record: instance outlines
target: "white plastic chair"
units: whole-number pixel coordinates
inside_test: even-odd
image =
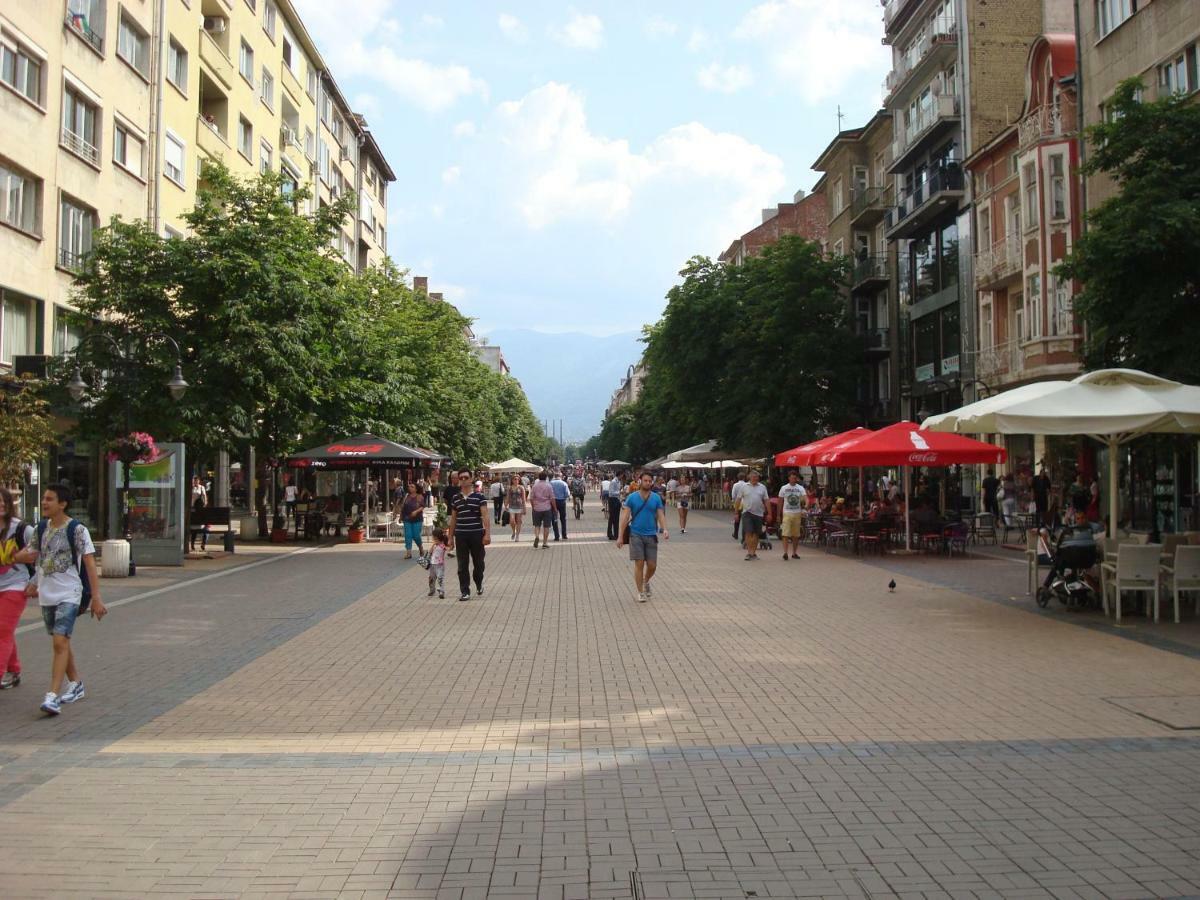
[[[1163,565],[1162,570],[1173,594],[1174,606],[1174,620],[1177,625],[1180,621],[1180,593],[1184,591],[1200,591],[1200,546],[1181,544],[1176,547],[1173,565]],[[1194,605],[1200,605],[1200,601],[1194,599]]]
[[[1026,531],[1027,547],[1025,554],[1028,569],[1027,594],[1032,594],[1037,591],[1039,582],[1039,556],[1038,549],[1040,530],[1035,528]]]
[[[1123,544],[1118,547],[1116,564],[1104,562],[1101,567],[1102,597],[1106,616],[1108,611],[1108,592],[1111,587],[1114,591],[1115,620],[1119,625],[1121,617],[1121,595],[1123,591],[1151,592],[1154,608],[1154,622],[1158,621],[1158,599],[1160,583],[1160,568],[1162,544],[1133,545]]]

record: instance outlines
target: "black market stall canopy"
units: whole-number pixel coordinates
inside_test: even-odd
[[[292,469],[329,470],[345,470],[371,468],[438,468],[447,458],[431,451],[426,451],[401,444],[370,434],[362,434],[306,450],[289,456],[284,463]]]

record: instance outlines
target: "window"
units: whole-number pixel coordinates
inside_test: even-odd
[[[169,82],[186,94],[188,77],[188,55],[186,50],[172,37],[169,42],[166,77]]]
[[[144,77],[149,77],[149,41],[147,35],[133,19],[123,10],[119,20],[118,32],[117,55],[137,71]]]
[[[33,354],[35,350],[36,330],[36,304],[33,299],[5,290],[0,292],[0,304],[3,308],[3,315],[0,321],[0,333],[2,337],[0,344],[0,361],[11,364],[15,356]]]
[[[1052,276],[1053,294],[1053,308],[1051,322],[1052,334],[1061,335],[1068,335],[1074,333],[1074,324],[1072,312],[1070,281]]]
[[[263,27],[265,32],[273,39],[275,38],[277,18],[277,10],[275,0],[265,0],[263,12]]]
[[[1041,285],[1039,274],[1034,274],[1029,276],[1026,282],[1026,312],[1025,316],[1027,332],[1027,339],[1032,340],[1042,337]]]
[[[1039,219],[1038,189],[1035,164],[1029,163],[1024,166],[1022,178],[1023,183],[1025,228],[1032,229],[1038,227]]]
[[[42,105],[42,75],[43,69],[42,60],[6,29],[0,32],[0,80],[37,105]]]
[[[144,157],[145,141],[143,137],[119,119],[114,119],[113,159],[116,164],[140,178],[144,177]]]
[[[321,180],[328,185],[331,185],[330,171],[331,167],[330,162],[330,152],[327,144],[323,140],[318,142],[318,168]]]
[[[58,356],[62,356],[74,350],[81,343],[84,333],[83,327],[72,317],[72,311],[62,306],[54,306],[54,324],[53,353]]]
[[[332,101],[327,91],[321,96],[321,120],[327,127],[331,127],[332,109]]]
[[[978,246],[981,253],[988,250],[992,247],[991,228],[991,222],[990,209],[981,207],[978,211]]]
[[[1110,33],[1135,13],[1138,7],[1138,0],[1096,0],[1096,28],[1101,38]]]
[[[105,29],[105,0],[68,0],[66,20],[68,26],[86,41],[98,53],[103,53],[103,37]]]
[[[243,39],[240,44],[239,61],[239,72],[246,81],[253,86],[254,82],[254,52],[251,46]]]
[[[837,217],[843,211],[843,189],[842,180],[839,178],[833,182],[831,190],[831,208],[832,212],[831,219]]]
[[[1197,62],[1196,45],[1192,44],[1170,61],[1158,67],[1158,80],[1161,96],[1169,94],[1187,94],[1197,89]]]
[[[315,160],[315,137],[311,128],[306,126],[304,136],[304,152],[307,159],[311,161]]]
[[[994,330],[993,306],[990,293],[982,303],[980,309],[979,350],[989,350],[995,345]]]
[[[62,124],[62,144],[95,165],[99,164],[99,152],[98,107],[83,95],[78,89],[69,84],[64,89]]]
[[[273,109],[274,103],[274,81],[268,69],[264,66],[262,70],[262,76],[260,96],[262,100],[269,108]]]
[[[171,134],[167,132],[164,143],[164,170],[167,177],[180,186],[184,186],[185,155],[185,146],[183,142]]]
[[[253,128],[250,122],[244,117],[239,117],[237,141],[237,147],[240,153],[248,160],[252,161],[253,155]]]
[[[381,249],[386,252],[387,245],[385,228],[380,224],[378,227],[378,242]]]
[[[0,160],[0,221],[32,235],[40,235],[40,202],[41,182]]]
[[[263,139],[260,143],[260,172],[265,173],[271,171],[272,167],[272,163],[273,149],[270,143]]]
[[[60,202],[60,227],[58,265],[69,270],[79,270],[92,247],[92,234],[96,224],[96,212],[63,195]]]
[[[309,96],[315,98],[317,90],[317,70],[309,63],[307,70],[307,78],[306,89]]]
[[[295,59],[295,55],[292,43],[289,38],[285,35],[282,40],[282,56],[285,66],[294,73],[296,72]]]
[[[281,186],[281,192],[283,196],[291,198],[298,188],[300,183],[300,175],[286,161],[281,164],[281,172],[283,179]]]
[[[838,239],[833,246],[833,256],[838,257],[844,255],[844,243],[842,239]]]
[[[1051,194],[1051,215],[1053,219],[1065,219],[1067,215],[1067,199],[1065,169],[1064,156],[1056,153],[1049,158],[1050,168]]]
[[[1020,205],[1018,196],[1014,193],[1009,195],[1005,198],[1006,228],[1006,238],[1010,243],[1015,244],[1022,232],[1021,223]]]

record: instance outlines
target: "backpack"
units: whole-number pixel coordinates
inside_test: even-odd
[[[83,524],[72,517],[68,522],[66,528],[66,536],[70,549],[73,564],[79,573],[82,589],[78,612],[81,615],[89,609],[92,595],[90,581],[85,572],[76,550],[75,539],[78,530]],[[48,519],[43,519],[37,524],[36,541],[40,554],[48,524]]]
[[[15,545],[18,552],[25,548],[25,539],[24,534],[27,523],[19,519],[14,519],[14,535]],[[30,564],[24,564],[31,578],[36,575],[36,570],[34,565]]]

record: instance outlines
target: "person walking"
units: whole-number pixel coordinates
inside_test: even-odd
[[[739,471],[738,478],[730,490],[730,498],[732,503],[733,513],[733,532],[732,536],[734,540],[738,540],[739,536],[739,529],[741,524],[742,510],[741,494],[747,483],[743,475]]]
[[[745,560],[757,560],[757,547],[765,519],[769,495],[766,487],[760,483],[760,476],[757,470],[751,470],[748,481],[737,495],[742,508],[741,521],[741,529],[747,552]]]
[[[613,541],[618,539],[618,526],[621,513],[622,498],[621,493],[621,481],[617,475],[613,473],[607,483],[608,487],[606,494],[606,516],[607,520],[606,535],[608,540]]]
[[[693,487],[688,476],[684,475],[679,478],[674,489],[677,505],[677,510],[679,521],[680,534],[686,534],[687,520],[693,494]]]
[[[1032,481],[1032,486],[1038,523],[1040,525],[1049,525],[1050,492],[1052,487],[1052,483],[1043,461],[1039,468],[1039,472]]]
[[[778,496],[783,505],[780,532],[784,547],[783,558],[789,560],[788,547],[790,541],[792,549],[791,559],[797,558],[799,545],[803,531],[803,514],[807,504],[807,491],[800,482],[799,473],[794,470],[789,473],[787,482],[779,489]]]
[[[518,541],[522,530],[523,520],[527,506],[527,489],[521,483],[520,477],[514,473],[510,478],[506,499],[509,516],[509,524],[512,533],[511,540]]]
[[[494,477],[489,487],[489,494],[493,507],[493,521],[495,525],[500,525],[505,493],[504,483],[500,477]]]
[[[459,474],[460,491],[453,496],[450,517],[448,551],[458,547],[457,558],[460,589],[459,601],[470,601],[470,586],[473,575],[477,596],[482,597],[485,566],[486,546],[490,545],[490,521],[486,514],[487,498],[480,492],[471,490],[472,476],[470,470],[462,470]]]
[[[433,544],[429,558],[428,583],[428,596],[432,597],[436,591],[439,599],[444,599],[444,575],[448,538],[444,529],[434,528],[431,535]]]
[[[530,488],[530,504],[532,509],[533,519],[534,539],[533,546],[536,550],[540,545],[544,549],[548,548],[549,536],[552,524],[556,516],[555,503],[553,490],[549,483],[546,471],[542,470],[538,473],[537,478]]]
[[[999,520],[999,506],[998,495],[1001,481],[996,477],[995,470],[990,468],[987,475],[982,481],[984,508],[985,512],[992,514],[995,520]]]
[[[569,486],[560,473],[556,473],[550,483],[554,498],[555,516],[553,521],[554,541],[560,541],[560,527],[561,529],[561,539],[565,541],[567,537],[567,514],[570,503],[570,490]]]
[[[41,705],[41,710],[52,717],[61,713],[61,704],[69,704],[85,698],[84,686],[76,665],[71,643],[71,637],[79,613],[86,601],[90,614],[99,621],[108,613],[100,597],[100,584],[95,559],[95,549],[87,528],[68,514],[72,496],[69,488],[62,484],[51,484],[45,488],[41,501],[42,522],[36,528],[33,544],[16,554],[16,562],[36,563],[37,581],[33,590],[38,598],[45,627],[52,638],[53,655],[50,687]]]
[[[630,558],[634,564],[634,580],[640,602],[646,602],[652,596],[651,581],[657,569],[658,535],[662,534],[663,540],[670,540],[666,527],[665,506],[660,495],[652,490],[653,480],[649,473],[643,472],[639,477],[638,490],[630,493],[622,508],[619,526],[618,549],[624,546],[627,539],[630,547]]]
[[[405,548],[404,559],[412,559],[412,546],[417,545],[418,555],[423,555],[423,541],[422,537],[425,502],[418,483],[408,483],[408,492],[393,511],[401,520],[403,529]]]
[[[0,664],[4,665],[3,674],[0,678],[0,689],[12,689],[21,684],[21,666],[14,633],[27,603],[26,589],[31,579],[31,566],[15,561],[17,554],[34,544],[34,528],[17,517],[14,494],[6,488],[0,487]]]

